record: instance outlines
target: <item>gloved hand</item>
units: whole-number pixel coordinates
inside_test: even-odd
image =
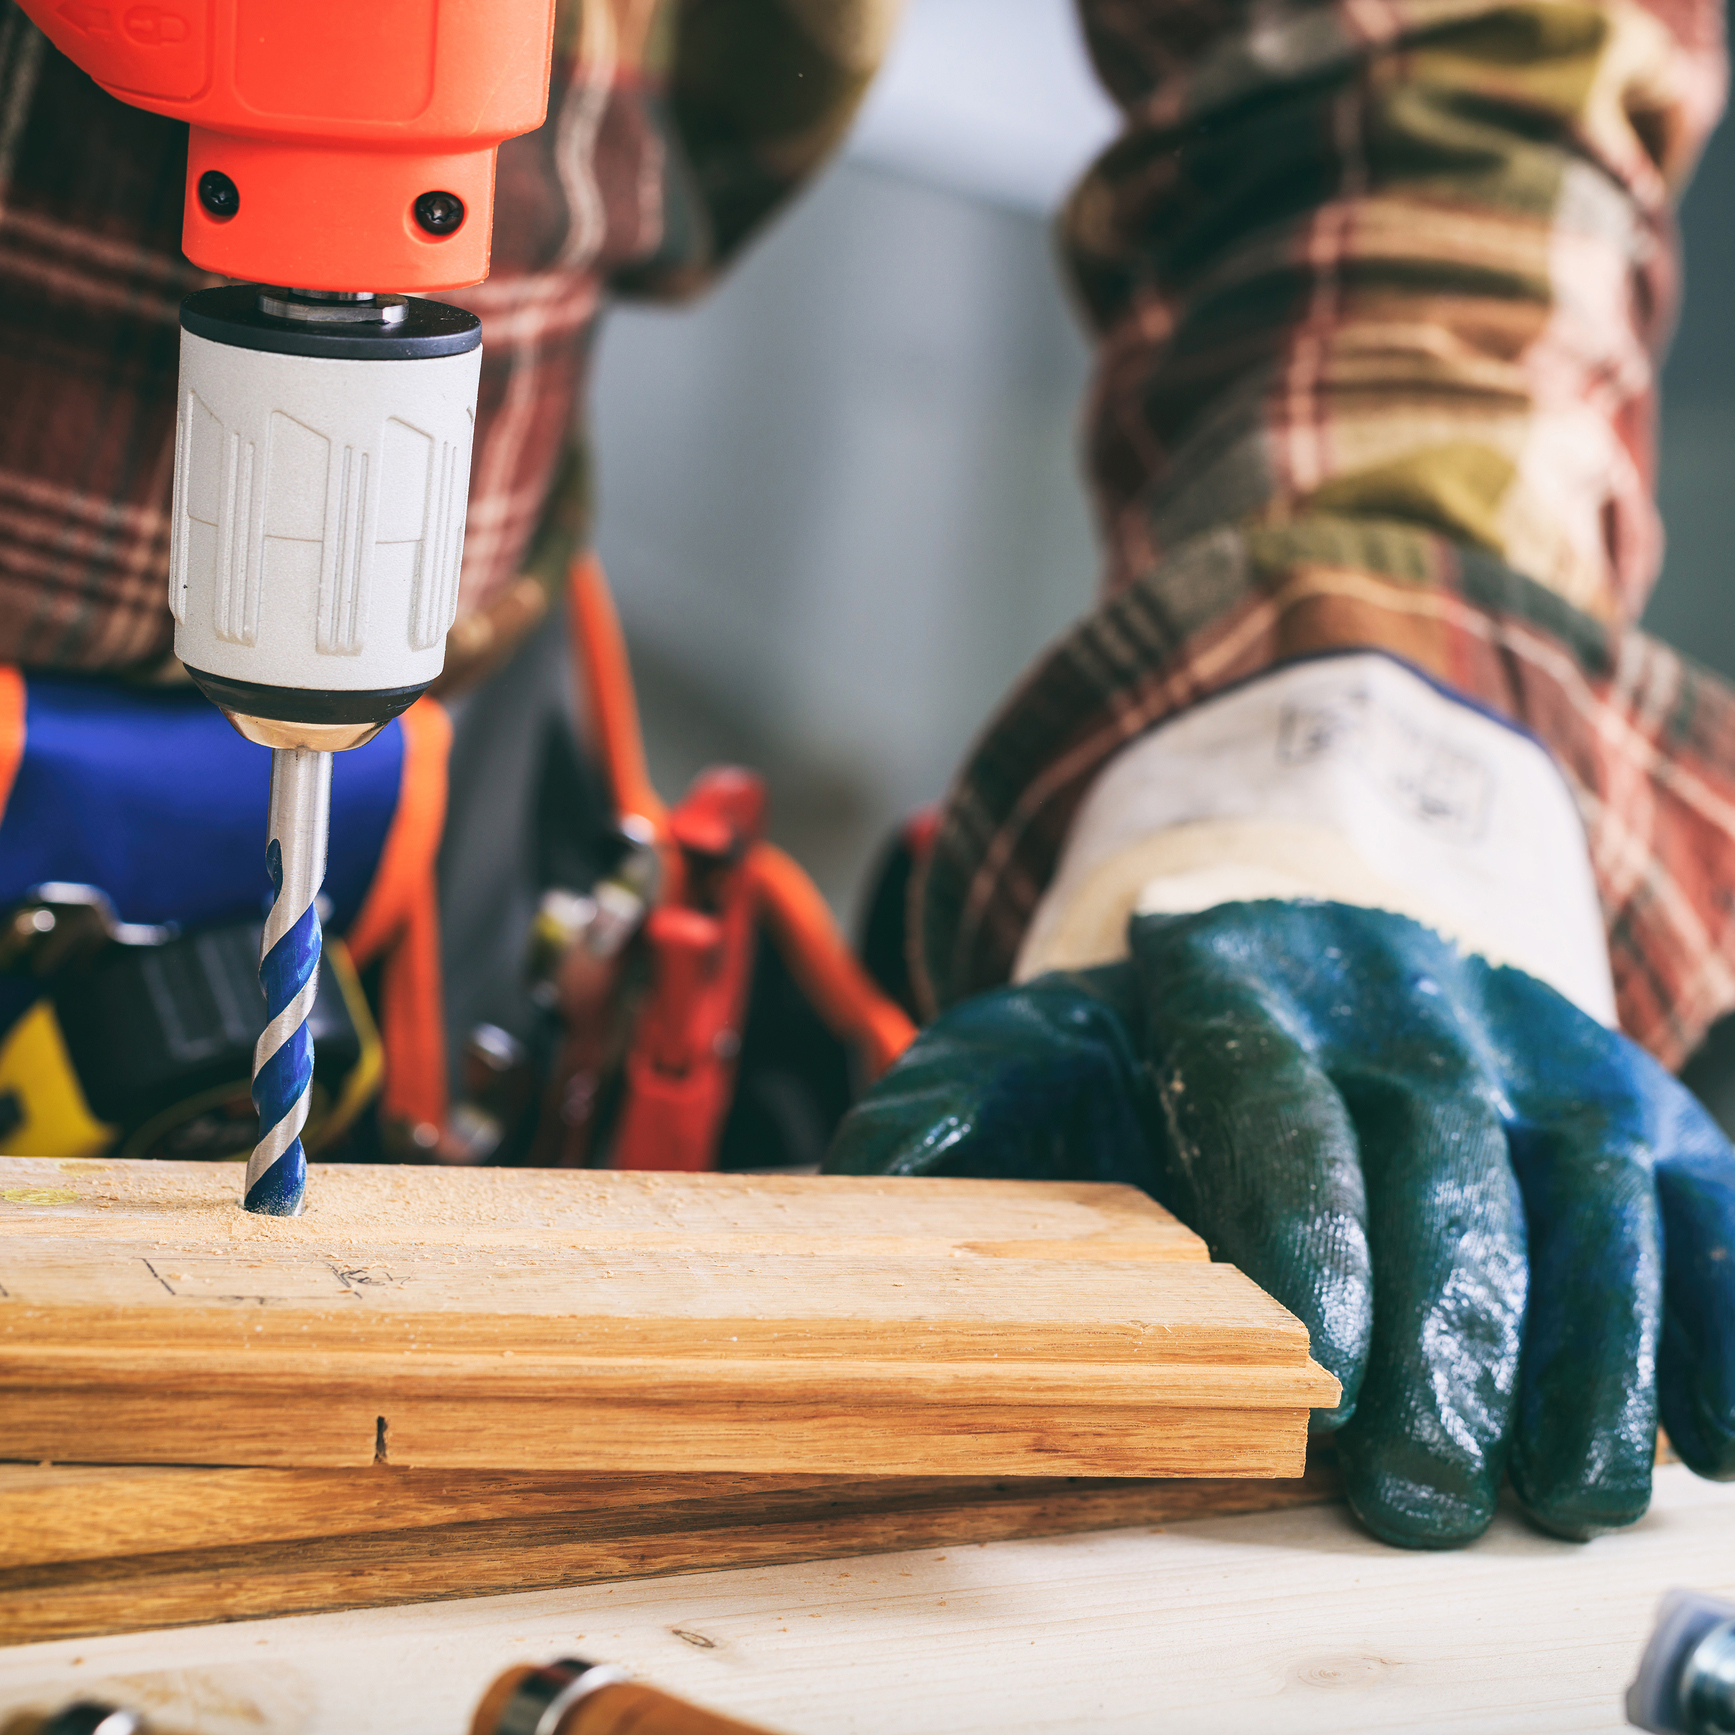
[[[1142,1186],[1308,1325],[1316,1358],[1343,1382],[1342,1403],[1314,1424],[1335,1429],[1349,1500],[1374,1534],[1403,1546],[1450,1547],[1472,1540],[1490,1523],[1504,1472],[1538,1524],[1574,1539],[1633,1522],[1647,1509],[1658,1413],[1681,1457],[1701,1475],[1735,1479],[1735,1154],[1697,1100],[1647,1055],[1524,971],[1488,966],[1406,917],[1333,903],[1258,901],[1132,921],[1130,961],[984,994],[942,1015],[845,1119],[827,1165],[834,1171],[1124,1181]]]

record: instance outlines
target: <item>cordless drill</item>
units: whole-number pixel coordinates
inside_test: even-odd
[[[541,124],[546,104],[554,0],[20,0],[24,10],[61,51],[118,100],[190,123],[183,248],[195,266],[241,281],[191,294],[183,303],[169,587],[177,657],[242,735],[273,751],[266,859],[276,895],[263,935],[260,971],[270,1019],[255,1051],[253,1092],[262,1132],[247,1169],[245,1206],[288,1216],[301,1211],[306,1170],[300,1135],[308,1111],[313,1057],[308,1025],[322,945],[315,901],[324,874],[332,754],[367,742],[438,676],[457,600],[480,358],[479,319],[421,294],[475,283],[487,276],[496,146]]]

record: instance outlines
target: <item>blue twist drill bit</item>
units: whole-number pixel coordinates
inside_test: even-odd
[[[260,976],[269,1020],[255,1047],[252,1093],[262,1133],[248,1163],[243,1203],[248,1211],[285,1216],[301,1214],[307,1173],[301,1135],[309,1111],[315,1049],[308,1023],[317,991],[322,935],[315,901],[325,870],[332,754],[300,748],[273,751],[267,857],[275,898],[262,934]]]

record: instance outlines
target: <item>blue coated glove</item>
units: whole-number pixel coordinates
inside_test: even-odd
[[[1316,1358],[1342,1381],[1342,1402],[1314,1425],[1335,1430],[1349,1500],[1375,1535],[1411,1547],[1461,1546],[1489,1525],[1505,1473],[1530,1516],[1553,1533],[1580,1539],[1635,1521],[1647,1508],[1659,1414],[1680,1457],[1703,1476],[1735,1479],[1735,1153],[1698,1101],[1651,1058],[1524,971],[1488,966],[1407,917],[1324,902],[1257,902],[1132,921],[1130,962],[984,994],[942,1015],[844,1120],[827,1165],[831,1170],[1133,1182],[1158,1199],[1308,1325]]]

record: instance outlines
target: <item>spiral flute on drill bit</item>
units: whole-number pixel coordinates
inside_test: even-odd
[[[303,1208],[306,1168],[301,1136],[310,1108],[314,1053],[309,1021],[317,991],[322,935],[316,900],[325,871],[332,754],[296,748],[273,752],[267,860],[276,895],[262,934],[260,976],[269,1020],[255,1047],[252,1096],[260,1117],[260,1137],[247,1166],[244,1203],[248,1211],[287,1216],[299,1215]]]

